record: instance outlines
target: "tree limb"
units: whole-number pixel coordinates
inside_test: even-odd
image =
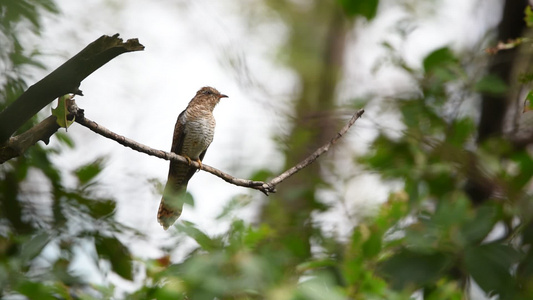
[[[71,93],[81,95],[83,94],[79,88],[81,81],[102,66],[117,56],[123,53],[143,50],[144,46],[139,43],[137,39],[131,39],[124,42],[117,33],[112,37],[104,35],[90,44],[73,57],[44,78],[30,87],[16,100],[4,110],[0,114],[0,144],[6,142],[12,134],[34,115],[53,100],[63,95]]]
[[[12,158],[17,157],[25,153],[27,149],[35,144],[41,139],[46,144],[48,144],[50,136],[54,134],[60,127],[56,121],[56,117],[52,115],[47,118],[23,133],[14,137],[12,137],[5,143],[0,146],[0,164]]]
[[[305,159],[293,167],[280,174],[268,182],[250,180],[237,178],[205,164],[200,165],[195,161],[189,161],[184,157],[170,152],[154,149],[123,136],[117,134],[100,125],[84,117],[83,110],[78,110],[75,119],[76,122],[86,127],[96,133],[113,140],[124,146],[140,152],[167,160],[175,161],[183,163],[189,163],[193,166],[219,177],[227,182],[238,186],[250,188],[258,190],[266,194],[277,192],[275,186],[315,161],[319,156],[328,151],[331,146],[335,144],[364,113],[364,109],[360,109],[355,113],[347,124],[327,143],[318,149]]]

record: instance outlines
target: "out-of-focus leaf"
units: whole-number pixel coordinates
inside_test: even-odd
[[[518,172],[509,178],[508,179],[509,184],[512,186],[514,191],[521,193],[522,189],[530,182],[533,175],[533,160],[527,150],[521,150],[523,151],[512,153],[511,158],[518,166]]]
[[[336,264],[337,263],[333,260],[329,259],[324,259],[320,260],[316,260],[308,261],[298,265],[295,269],[300,273],[302,273],[306,271],[317,269],[322,269],[320,268],[335,266]]]
[[[113,214],[116,208],[116,201],[109,199],[97,199],[87,198],[83,195],[79,193],[65,193],[65,196],[75,201],[78,208],[82,208],[83,211],[91,215],[93,218],[98,219],[109,216]]]
[[[289,299],[306,300],[322,300],[320,299],[337,300],[346,299],[346,297],[335,284],[333,279],[325,273],[320,273],[319,276],[315,276],[309,279],[302,282],[299,286],[296,295],[295,295]]]
[[[370,235],[362,245],[362,251],[364,256],[368,258],[370,258],[374,257],[380,253],[382,245],[382,236],[379,232],[373,231],[371,231]]]
[[[184,284],[176,278],[172,277],[167,279],[163,285],[155,291],[153,299],[170,300],[189,299],[185,297],[186,293],[185,292],[186,290]]]
[[[496,209],[492,206],[485,205],[480,207],[476,210],[476,214],[474,218],[462,224],[461,228],[462,234],[465,239],[467,243],[471,244],[480,242],[487,236],[494,226],[497,219],[497,213]]]
[[[35,257],[40,254],[44,247],[49,243],[51,238],[49,234],[45,232],[40,232],[32,238],[27,242],[22,245],[21,254],[21,258],[24,262],[28,262]]]
[[[54,295],[54,291],[53,291],[52,287],[46,285],[42,283],[30,281],[24,281],[18,286],[16,290],[21,294],[26,296],[30,299],[56,300],[57,299]]]
[[[81,166],[74,170],[74,174],[78,179],[81,185],[85,185],[86,184],[92,180],[99,174],[100,174],[103,169],[105,166],[105,158],[101,157],[94,160],[94,161],[87,164]]]
[[[194,239],[200,246],[204,250],[209,251],[218,249],[222,246],[219,242],[215,240],[210,238],[209,236],[199,229],[198,229],[194,223],[183,221],[183,223],[176,225],[179,231],[184,233],[188,236]]]
[[[272,235],[273,233],[271,228],[266,224],[262,224],[257,228],[253,228],[249,227],[245,234],[243,238],[244,241],[243,241],[246,246],[251,248],[255,247],[258,243],[266,239]]]
[[[509,246],[501,244],[492,243],[473,247],[468,247],[465,251],[465,264],[467,269],[478,285],[487,293],[497,293],[505,299],[512,299],[516,288],[514,279],[511,274],[511,267],[520,257],[516,250]]]
[[[54,285],[54,292],[58,294],[61,298],[59,299],[62,299],[71,300],[72,298],[70,294],[69,288],[62,282],[56,282]]]
[[[489,74],[480,79],[475,85],[474,89],[478,92],[498,96],[505,94],[508,88],[507,84],[499,77],[493,74]]]
[[[372,167],[373,168],[381,171],[381,176],[388,178],[403,177],[408,172],[412,171],[412,167],[414,164],[413,158],[409,144],[403,141],[397,142],[397,143],[390,140],[384,136],[379,136],[372,145],[373,153],[367,155],[360,158],[360,161]]]
[[[463,146],[473,135],[476,128],[476,125],[471,118],[455,119],[450,128],[447,132],[446,141],[451,144],[457,146]]]
[[[132,264],[132,260],[131,255],[127,247],[124,246],[117,238],[113,237],[95,236],[95,246],[99,257],[107,259],[111,264],[112,270],[117,274],[123,278],[129,280],[133,280]]]
[[[526,5],[525,11],[525,15],[524,19],[528,27],[532,27],[533,25],[533,11],[531,7],[532,6]]]
[[[403,249],[390,258],[385,261],[381,264],[379,269],[384,276],[390,280],[393,288],[397,289],[401,289],[410,285],[416,289],[428,283],[436,281],[441,275],[450,265],[450,257],[441,253],[426,254],[413,252],[409,250]]]
[[[57,131],[54,135],[58,140],[60,142],[63,144],[67,145],[70,149],[74,148],[75,144],[73,140],[68,135],[63,132]]]
[[[434,71],[438,68],[442,68],[452,63],[456,63],[457,60],[454,55],[448,47],[444,47],[436,50],[432,52],[424,58],[423,62],[423,66],[426,73]]]
[[[269,178],[273,176],[272,172],[270,170],[266,169],[260,169],[253,174],[250,179],[254,181],[265,181]]]
[[[460,192],[456,192],[447,196],[449,197],[443,197],[442,201],[439,202],[437,209],[431,222],[440,228],[444,228],[447,229],[452,227],[466,219],[468,214],[469,210],[470,203],[468,198],[464,194]]]
[[[338,0],[341,6],[347,15],[351,17],[356,16],[363,16],[368,20],[372,20],[376,15],[378,7],[379,0]]]
[[[111,215],[115,211],[116,207],[116,202],[113,200],[102,200],[97,199],[93,200],[88,200],[92,202],[89,205],[91,216],[97,219]]]

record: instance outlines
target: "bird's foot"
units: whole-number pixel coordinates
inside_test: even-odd
[[[198,168],[197,171],[198,171],[203,168],[203,167],[202,163],[200,159],[197,159],[196,161],[200,166],[199,170]]]
[[[186,158],[189,166],[191,166],[192,161],[191,158],[185,155],[181,155]]]

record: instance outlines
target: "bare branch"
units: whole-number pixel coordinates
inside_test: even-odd
[[[0,146],[0,164],[1,164],[8,160],[21,155],[25,153],[27,149],[35,144],[40,140],[47,144],[48,144],[50,136],[52,136],[60,127],[56,121],[56,117],[52,115],[47,118],[23,133],[14,137],[12,137],[5,143]]]
[[[250,188],[258,190],[266,194],[277,192],[275,186],[315,161],[319,156],[328,151],[331,146],[337,142],[362,115],[365,109],[360,109],[354,114],[350,120],[336,135],[330,142],[319,148],[307,158],[293,167],[289,169],[273,179],[269,182],[256,181],[245,179],[236,178],[213,167],[203,164],[201,165],[194,161],[188,161],[185,157],[172,153],[151,148],[126,137],[119,135],[96,123],[84,117],[83,110],[78,110],[75,121],[96,133],[113,140],[120,144],[140,152],[153,156],[168,160],[184,163],[189,163],[193,166],[219,177],[227,182],[238,186]]]

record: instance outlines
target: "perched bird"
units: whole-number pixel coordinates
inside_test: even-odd
[[[200,165],[213,138],[216,123],[212,113],[215,107],[219,102],[221,98],[226,98],[229,96],[222,94],[212,87],[204,87],[199,90],[183,112],[178,116],[174,131],[171,152],[184,156],[189,160],[189,164],[174,162],[170,162],[170,166],[166,185],[163,194],[157,216],[158,222],[167,230],[181,215],[183,204],[185,200],[187,184],[190,179],[198,169],[190,165],[192,160],[197,161]]]

